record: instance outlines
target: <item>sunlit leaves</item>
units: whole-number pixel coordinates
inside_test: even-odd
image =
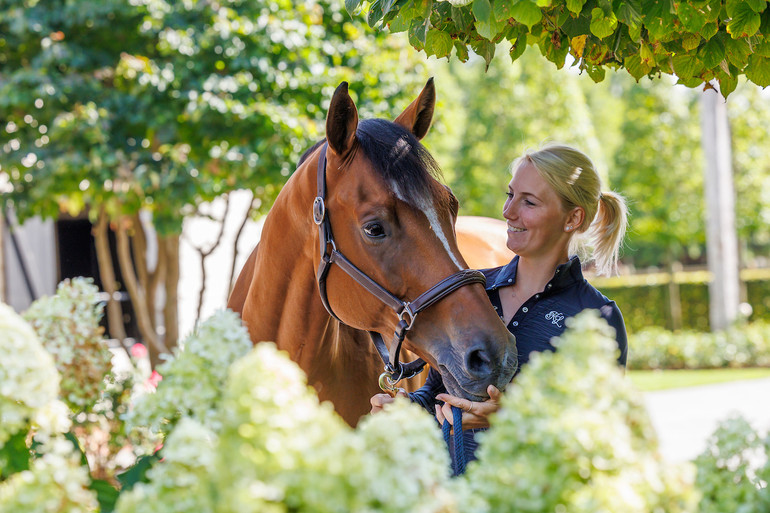
[[[443,40],[430,36],[441,43],[434,52],[421,35],[436,29],[452,38],[456,58],[465,61],[469,47],[481,55],[489,66],[494,54],[484,41],[499,44],[506,40],[515,46],[510,54],[514,61],[523,51],[520,45],[538,46],[545,57],[561,68],[567,53],[578,59],[577,66],[598,81],[603,80],[605,68],[625,68],[635,79],[671,74],[691,88],[716,79],[727,84],[720,91],[726,96],[732,82],[742,75],[761,85],[765,84],[764,59],[754,59],[749,68],[749,56],[755,53],[764,57],[763,50],[770,41],[770,11],[767,0],[701,0],[694,2],[664,0],[449,0],[452,6],[448,13],[442,2],[409,0],[392,4],[389,21],[380,25],[397,31],[406,26],[412,27],[411,44],[431,55],[448,55]],[[377,18],[385,0],[376,0],[365,4]]]
[[[78,2],[45,1],[23,10],[0,3],[0,158],[14,190],[1,199],[12,202],[21,218],[36,215],[55,217],[61,210],[76,215],[89,205],[105,205],[112,216],[131,214],[142,208],[151,210],[157,228],[164,232],[180,230],[183,216],[204,201],[236,188],[251,188],[266,211],[306,148],[323,136],[325,111],[334,88],[344,79],[350,82],[362,116],[381,115],[391,118],[400,98],[413,95],[426,80],[416,56],[406,53],[407,41],[369,30],[362,15],[351,17],[344,9],[361,12],[361,0],[315,0],[234,0],[224,3],[159,0],[82,0]],[[368,13],[371,25],[394,19],[392,11],[410,5],[412,17],[429,15],[433,4],[429,1],[379,0]],[[431,50],[438,55],[448,55],[453,45],[450,35],[437,30],[431,39]],[[418,20],[412,33],[414,44],[425,45],[430,22]],[[9,121],[17,127],[11,145],[4,130]]]

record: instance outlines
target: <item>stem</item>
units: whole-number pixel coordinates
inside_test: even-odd
[[[251,200],[238,230],[237,230],[233,244],[233,255],[231,263],[230,276],[229,275],[227,297],[224,299],[227,301],[233,289],[235,276],[236,264],[238,253],[238,243],[246,224],[250,218],[251,214],[254,209],[255,201],[254,194],[250,190]]]
[[[118,221],[117,239],[118,258],[122,274],[136,313],[138,326],[143,339],[147,342],[153,367],[159,362],[159,353],[170,353],[166,346],[159,340],[150,320],[150,316],[147,307],[145,294],[138,284],[132,261],[128,234],[124,223],[128,223],[128,218],[124,217]]]
[[[103,208],[100,211],[98,220],[92,231],[94,237],[99,273],[103,289],[108,294],[107,305],[107,319],[110,335],[123,345],[127,336],[123,321],[123,312],[120,302],[115,299],[115,293],[117,288],[113,261],[109,245],[107,216]]]

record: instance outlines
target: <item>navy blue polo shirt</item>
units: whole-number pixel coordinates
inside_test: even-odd
[[[573,256],[568,262],[559,266],[543,290],[525,301],[509,322],[506,328],[515,336],[519,361],[519,369],[528,362],[531,353],[555,349],[550,341],[553,337],[562,335],[566,328],[565,320],[588,308],[597,309],[602,317],[614,328],[619,350],[618,364],[625,366],[627,358],[627,335],[622,315],[615,303],[602,294],[583,277],[579,257]],[[517,255],[510,263],[504,266],[482,270],[487,280],[486,289],[490,301],[502,320],[503,314],[498,289],[515,283],[519,258]],[[436,395],[446,392],[440,374],[431,367],[425,384],[417,391],[409,394],[410,400],[421,405],[435,416]],[[480,430],[469,430],[464,433],[465,450],[473,454],[476,449],[475,432]],[[450,453],[454,459],[453,448],[450,446]]]

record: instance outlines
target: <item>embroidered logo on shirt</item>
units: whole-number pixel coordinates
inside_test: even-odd
[[[554,311],[550,311],[549,313],[545,315],[545,319],[547,320],[551,320],[552,324],[556,325],[556,326],[561,328],[563,326],[559,323],[564,319],[564,314]]]

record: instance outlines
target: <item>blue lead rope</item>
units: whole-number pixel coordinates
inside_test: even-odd
[[[466,458],[462,426],[462,409],[452,406],[454,433],[454,456],[452,464],[453,466],[453,475],[456,476],[463,474],[466,469]],[[451,455],[450,433],[452,426],[445,418],[442,428],[443,436]]]

